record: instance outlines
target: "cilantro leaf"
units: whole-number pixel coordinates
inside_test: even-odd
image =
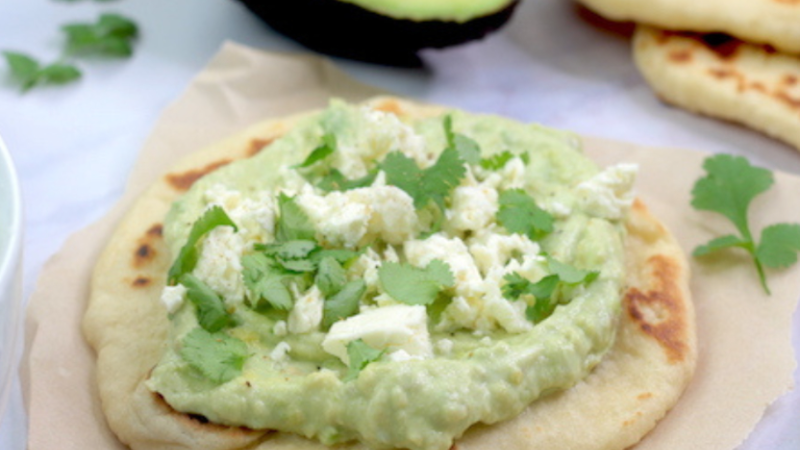
[[[474,140],[464,135],[460,134],[454,132],[452,126],[452,116],[446,115],[443,122],[447,144],[447,148],[454,149],[462,160],[468,164],[478,164],[480,161],[480,147]]]
[[[485,169],[494,171],[502,169],[509,161],[515,157],[515,155],[506,149],[504,152],[494,154],[486,158],[480,159],[480,166]]]
[[[249,355],[246,343],[222,332],[211,333],[201,328],[195,328],[182,339],[179,352],[182,358],[193,368],[210,381],[220,384],[236,378],[242,371],[243,366]]]
[[[348,343],[347,348],[349,363],[349,369],[342,381],[351,381],[357,379],[358,375],[369,363],[379,360],[386,350],[378,350],[371,347],[361,339],[357,339]]]
[[[334,191],[343,191],[370,186],[374,181],[379,171],[373,170],[363,177],[355,179],[347,179],[338,169],[331,169],[329,173],[323,176],[317,184],[317,187],[327,192]]]
[[[223,300],[210,287],[194,276],[190,274],[184,274],[180,280],[181,284],[187,288],[187,297],[196,308],[198,321],[201,327],[205,330],[212,333],[219,331],[234,324],[233,317],[227,313]]]
[[[241,262],[243,269],[242,273],[245,286],[252,295],[251,305],[258,307],[264,301],[275,309],[289,311],[293,305],[293,298],[286,284],[287,273],[280,269],[276,261],[263,253],[256,253],[243,256]]]
[[[449,148],[441,153],[435,164],[426,169],[420,169],[414,160],[399,152],[392,152],[388,154],[380,166],[386,175],[387,184],[396,186],[404,191],[413,198],[415,209],[423,209],[432,199],[443,211],[445,207],[445,200],[453,189],[457,186],[467,171],[463,161],[456,150]]]
[[[425,268],[419,268],[409,264],[390,262],[383,263],[378,270],[379,279],[386,293],[396,300],[411,305],[429,305],[435,301],[440,291],[454,285],[455,281],[448,264],[440,260],[433,259]]]
[[[366,284],[361,278],[347,283],[332,297],[325,300],[323,307],[323,315],[322,324],[325,329],[329,328],[332,324],[339,320],[349,317],[357,313],[360,300],[363,296],[366,290]]]
[[[261,245],[257,245],[255,249],[263,251],[265,255],[273,257],[284,269],[295,272],[310,272],[316,269],[316,264],[309,258],[312,253],[319,248],[316,242],[311,240],[292,240],[286,242]]]
[[[754,198],[769,189],[774,182],[772,173],[765,169],[752,166],[746,158],[724,154],[707,157],[703,164],[707,175],[697,180],[692,190],[691,204],[695,209],[720,213],[732,222],[740,235],[728,235],[714,239],[704,245],[698,246],[692,253],[696,256],[702,256],[726,248],[739,247],[751,254],[762,286],[766,293],[771,294],[766,279],[764,267],[785,268],[797,262],[797,253],[800,249],[800,224],[780,224],[769,226],[762,231],[760,244],[756,242],[750,229],[748,221],[748,209]]]
[[[138,27],[132,20],[117,14],[101,14],[95,23],[73,23],[62,26],[62,30],[67,36],[67,50],[68,54],[95,55],[118,57],[129,57],[133,51],[132,42],[138,35]]]
[[[290,197],[281,192],[278,199],[279,209],[279,218],[276,225],[276,240],[279,242],[284,242],[296,240],[303,240],[314,241],[316,233],[312,223],[306,214],[298,204]]]
[[[332,257],[328,256],[319,261],[317,273],[315,277],[315,283],[325,297],[330,297],[341,291],[344,286],[347,282],[347,275],[345,270],[337,260]]]
[[[536,240],[553,231],[553,217],[547,212],[539,207],[531,196],[521,189],[511,189],[500,192],[499,201],[499,208],[496,214],[497,221],[502,225],[510,232],[528,236],[530,238]]]
[[[27,91],[36,85],[41,83],[62,84],[72,81],[81,77],[81,72],[73,65],[58,62],[42,67],[38,61],[31,57],[22,53],[5,51],[3,54],[13,77],[21,86],[23,91]]]
[[[772,268],[786,268],[796,263],[798,259],[797,252],[800,251],[800,224],[788,224],[784,223],[769,226],[762,230],[761,239],[756,252],[756,257],[765,266]]]
[[[168,274],[168,284],[172,285],[176,284],[183,274],[190,273],[195,267],[199,257],[197,245],[201,238],[218,226],[229,226],[233,227],[235,231],[239,230],[221,206],[215,205],[205,211],[201,217],[196,220],[191,229],[186,243],[182,247],[177,257],[170,268]]]
[[[310,257],[313,262],[319,264],[321,260],[327,257],[331,257],[332,258],[342,265],[346,265],[362,254],[364,250],[359,251],[343,249],[320,249],[320,250],[313,252]]]
[[[599,275],[599,271],[592,271],[582,270],[570,265],[561,262],[551,257],[547,258],[550,270],[559,277],[560,281],[569,285],[576,285],[582,283],[589,283],[595,280]]]
[[[337,143],[335,135],[327,133],[322,136],[323,143],[312,151],[303,162],[295,166],[295,168],[306,168],[326,158],[332,154],[337,150]]]
[[[554,311],[557,303],[554,298],[554,294],[559,286],[561,281],[558,275],[555,274],[544,277],[535,283],[532,283],[529,287],[528,292],[535,297],[535,304],[526,308],[526,317],[536,324],[540,322],[551,315]]]

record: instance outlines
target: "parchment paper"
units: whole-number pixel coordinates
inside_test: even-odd
[[[93,373],[94,353],[81,337],[80,324],[87,300],[89,276],[95,260],[120,217],[142,190],[181,157],[263,118],[324,106],[331,95],[355,101],[380,93],[376,89],[356,83],[324,59],[270,54],[227,43],[177,100],[165,110],[132,171],[124,197],[106,217],[72,236],[44,268],[29,304],[26,333],[26,353],[22,369],[23,388],[30,420],[29,450],[78,449],[124,449],[106,426],[96,395]],[[693,274],[691,288],[697,310],[699,359],[696,376],[679,404],[636,449],[640,450],[669,449],[732,449],[746,437],[769,403],[792,387],[792,372],[795,365],[791,345],[791,318],[800,294],[800,267],[768,273],[772,297],[763,294],[751,262],[745,257],[731,252],[721,257],[690,261]],[[702,175],[701,164],[705,155],[687,150],[644,147],[586,137],[586,152],[602,166],[623,160],[640,163],[639,194],[675,234],[686,252],[711,238],[732,232],[732,226],[719,216],[693,211],[688,205],[693,182]],[[780,221],[800,222],[800,209],[796,208],[796,193],[800,191],[800,178],[776,173],[776,186],[756,200],[750,211],[754,229]]]

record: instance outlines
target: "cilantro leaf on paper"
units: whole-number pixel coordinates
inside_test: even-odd
[[[280,193],[278,198],[279,212],[279,217],[276,226],[276,240],[279,242],[284,242],[296,240],[305,240],[314,241],[316,233],[313,224],[306,214],[293,198],[288,196],[284,193]]]
[[[742,248],[752,256],[762,287],[770,295],[764,267],[777,268],[785,268],[797,262],[797,253],[800,249],[800,224],[778,224],[767,227],[762,231],[759,243],[754,239],[748,220],[748,210],[753,199],[770,188],[774,182],[772,173],[765,169],[752,166],[746,158],[724,154],[707,157],[703,164],[707,175],[697,180],[693,188],[691,204],[695,209],[714,212],[721,214],[730,220],[740,235],[727,235],[714,239],[703,245],[698,246],[693,252],[693,256],[703,256],[726,248]]]
[[[346,283],[336,294],[329,298],[326,298],[323,305],[323,315],[322,324],[325,329],[329,328],[332,324],[339,320],[355,315],[358,311],[359,303],[361,299],[366,291],[366,283],[362,279],[357,279]]]
[[[350,362],[348,371],[342,381],[351,381],[356,379],[361,371],[370,363],[379,360],[386,350],[378,350],[371,347],[361,339],[349,342],[347,346],[348,357]]]
[[[196,328],[185,336],[181,342],[180,355],[189,365],[210,381],[221,384],[236,378],[241,373],[243,366],[249,355],[246,343],[223,332],[211,333],[201,328]]]
[[[187,298],[196,307],[198,321],[201,327],[205,330],[212,333],[216,332],[233,325],[234,321],[233,317],[227,312],[223,300],[207,285],[197,278],[190,274],[184,274],[180,280],[181,284],[187,288]]]
[[[276,261],[263,253],[254,253],[242,257],[241,262],[243,269],[242,273],[245,286],[252,295],[252,306],[257,307],[264,301],[273,308],[286,311],[290,310],[293,305],[293,298],[287,284],[287,273],[279,268]]]
[[[77,79],[81,77],[81,71],[74,66],[66,63],[58,62],[44,66],[41,66],[39,62],[30,56],[17,52],[5,51],[3,54],[12,76],[20,85],[23,91],[27,91],[38,84],[63,84]]]
[[[323,143],[312,151],[303,162],[293,167],[296,168],[305,168],[309,167],[333,154],[337,149],[336,135],[329,133],[325,133],[322,138]]]
[[[497,221],[510,232],[525,235],[534,240],[538,239],[553,231],[553,216],[539,207],[531,196],[521,189],[509,189],[501,192],[499,196],[499,208],[496,214]]]
[[[62,26],[62,31],[66,34],[67,40],[66,46],[68,55],[97,55],[109,57],[130,57],[133,52],[133,40],[139,35],[138,27],[135,22],[128,18],[118,14],[105,13],[100,15],[95,23],[73,23]]]
[[[227,214],[222,207],[215,205],[205,211],[201,217],[195,221],[190,231],[187,241],[180,250],[178,255],[169,270],[168,275],[168,284],[172,285],[176,284],[183,274],[190,273],[195,267],[199,257],[197,245],[202,238],[218,226],[229,226],[233,227],[235,231],[239,231],[237,227]]]
[[[434,259],[424,268],[415,267],[409,264],[390,262],[383,263],[378,270],[378,274],[380,282],[387,294],[397,301],[411,305],[428,305],[434,302],[441,291],[446,288],[451,287],[455,284],[455,280],[448,264],[440,260]]]

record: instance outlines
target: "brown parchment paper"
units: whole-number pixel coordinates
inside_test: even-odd
[[[22,369],[23,389],[29,416],[29,450],[124,449],[105,425],[94,383],[94,354],[81,335],[80,324],[89,293],[89,277],[95,260],[120,217],[142,190],[180,158],[261,119],[324,106],[331,95],[355,101],[380,93],[377,89],[356,83],[324,59],[263,53],[234,44],[226,44],[179,98],[164,111],[132,171],[125,195],[105,218],[73,235],[43,269],[35,290],[30,299],[26,327],[26,352]],[[696,376],[678,405],[635,449],[639,450],[672,449],[732,449],[746,437],[769,403],[792,387],[792,373],[795,365],[791,344],[791,318],[800,294],[800,266],[770,273],[771,298],[762,292],[751,263],[745,257],[727,256],[691,261],[692,279],[691,288],[697,310],[699,358]],[[695,180],[702,175],[701,162],[706,155],[688,150],[654,148],[585,137],[586,152],[601,165],[627,160],[640,163],[639,194],[671,229],[686,252],[715,236],[732,232],[731,225],[715,215],[696,212],[689,207],[690,191]],[[778,173],[775,187],[757,199],[750,210],[754,228],[781,221],[800,222],[800,209],[796,208],[800,178]]]

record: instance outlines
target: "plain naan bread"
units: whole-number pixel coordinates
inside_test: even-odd
[[[768,47],[750,44],[724,36],[673,32],[638,26],[634,38],[634,57],[638,68],[655,91],[665,101],[696,112],[741,123],[784,141],[800,149],[800,57],[777,52]],[[796,27],[800,31],[800,21]]]
[[[800,53],[800,0],[578,0],[603,17],[616,21],[631,21],[667,29],[711,33],[726,33],[751,42],[769,44],[785,52]]]
[[[207,423],[204,419],[176,412],[143,385],[150,371],[158,361],[165,344],[168,322],[165,310],[159,299],[171,258],[162,237],[162,221],[171,203],[187,190],[199,177],[225,164],[269,149],[268,144],[289,129],[298,117],[263,122],[234,137],[191,156],[166,173],[140,199],[121,222],[98,261],[93,276],[90,304],[83,324],[87,339],[97,352],[97,374],[99,394],[109,426],[121,441],[135,449],[161,450],[196,449],[327,449],[323,445],[292,434],[225,427]],[[696,358],[694,313],[688,290],[688,270],[683,254],[666,228],[650,215],[642,203],[636,201],[627,225],[628,235],[626,243],[628,277],[619,332],[613,349],[588,377],[572,389],[540,399],[516,418],[496,425],[472,427],[453,447],[463,450],[547,448],[593,450],[621,450],[637,443],[677,401],[692,376]],[[391,98],[372,100],[380,110],[416,117],[441,115],[443,108],[424,106]],[[340,450],[364,448],[357,444],[337,446]]]

